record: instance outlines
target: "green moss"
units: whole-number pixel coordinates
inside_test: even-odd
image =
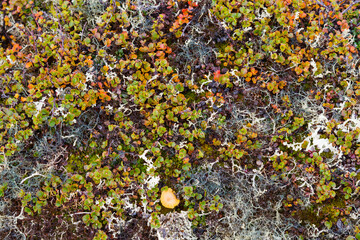
[[[329,152],[323,152],[319,155],[324,159],[325,158],[330,159],[334,156],[334,152],[333,154],[330,150]]]
[[[342,196],[338,196],[333,199],[329,199],[326,201],[320,204],[316,204],[303,210],[296,211],[296,212],[292,214],[298,219],[305,223],[308,223],[316,225],[318,227],[320,227],[322,223],[325,219],[328,219],[328,221],[335,222],[338,218],[340,211],[337,209],[341,209],[346,207],[345,204],[345,200]]]
[[[200,97],[201,96],[197,96],[199,95],[190,90],[189,90],[185,92],[184,91],[184,95],[186,99],[187,103],[191,104],[193,103],[197,103],[201,100]]]
[[[322,219],[322,216],[318,215],[317,214],[316,208],[312,206],[306,209],[293,212],[293,216],[300,220],[301,220],[305,223],[309,223],[314,224],[318,226]]]
[[[311,83],[305,83],[303,86],[305,91],[309,91],[311,89],[312,85]]]
[[[65,167],[66,171],[72,173],[83,173],[84,171],[84,166],[89,164],[94,161],[94,158],[99,158],[102,149],[101,148],[93,150],[94,149],[89,148],[84,151],[75,151],[71,153],[68,159],[67,164]]]
[[[200,147],[201,151],[205,154],[204,155],[205,158],[211,156],[211,157],[215,157],[219,156],[218,150],[214,148],[214,147],[209,144],[205,143],[205,140],[203,139],[201,139],[199,140],[201,144]]]
[[[229,44],[226,42],[219,42],[221,43],[216,43],[215,46],[219,51],[219,52],[223,52],[222,53],[226,50],[225,49]]]
[[[81,155],[71,154],[68,159],[68,163],[65,168],[67,171],[72,173],[77,171],[77,169],[81,169],[82,162],[81,161],[82,157]]]

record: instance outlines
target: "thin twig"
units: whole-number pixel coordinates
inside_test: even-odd
[[[27,180],[35,176],[39,176],[46,177],[46,176],[41,174],[37,172],[36,172],[31,175],[27,177],[20,182],[20,184],[22,184]]]
[[[319,0],[316,0],[317,3],[325,8],[328,12],[332,10],[322,2],[319,2]]]

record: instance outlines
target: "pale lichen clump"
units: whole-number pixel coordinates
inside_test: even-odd
[[[182,240],[192,240],[199,239],[195,235],[192,228],[192,224],[188,217],[188,211],[184,211],[178,212],[174,211],[169,213],[160,215],[159,219],[161,224],[160,228],[156,229],[156,235],[159,240],[171,240],[175,239]]]

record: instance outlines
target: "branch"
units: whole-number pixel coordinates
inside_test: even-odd
[[[360,0],[359,0],[352,2],[341,14],[343,15],[355,5],[355,4],[360,3]]]

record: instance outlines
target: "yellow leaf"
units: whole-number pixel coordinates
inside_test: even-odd
[[[170,188],[169,187],[166,191],[162,191],[161,195],[161,199],[160,200],[162,205],[167,208],[172,209],[176,207],[180,202],[180,200],[176,198],[176,197],[172,189]]]

